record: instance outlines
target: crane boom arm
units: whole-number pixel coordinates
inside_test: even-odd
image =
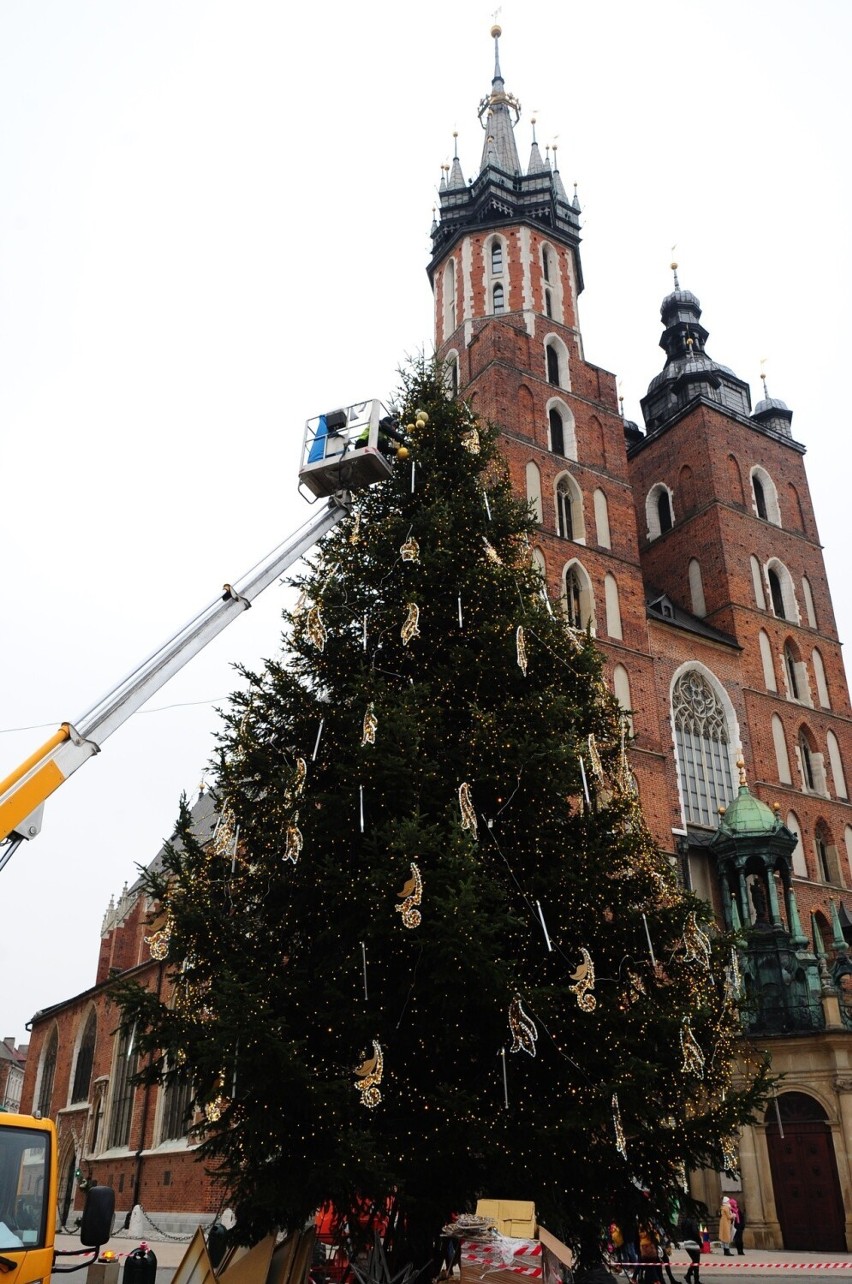
[[[82,764],[99,751],[104,741],[240,614],[252,604],[253,600],[346,515],[351,505],[350,495],[344,491],[333,495],[324,510],[307,521],[294,534],[253,567],[235,585],[225,584],[222,594],[190,620],[72,724],[64,722],[48,740],[0,784],[0,845],[0,870],[22,840],[38,835],[44,801]]]

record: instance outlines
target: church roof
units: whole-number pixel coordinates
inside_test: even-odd
[[[734,637],[706,623],[706,621],[677,605],[668,595],[658,588],[648,585],[646,589],[646,609],[648,617],[723,644],[739,648],[739,644]]]
[[[728,806],[722,816],[719,827],[722,831],[736,837],[772,834],[782,823],[770,807],[752,795],[746,783],[739,785],[737,796]]]

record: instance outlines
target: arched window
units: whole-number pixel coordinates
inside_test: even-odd
[[[786,618],[784,602],[780,579],[776,570],[771,567],[767,573],[768,580],[773,611],[778,618]]]
[[[840,880],[836,848],[830,831],[824,821],[820,820],[816,824],[814,834],[814,845],[816,856],[818,877],[825,883],[838,884]]]
[[[753,496],[753,507],[757,516],[777,526],[781,525],[780,512],[775,484],[764,468],[757,466],[751,470],[751,481]]]
[[[593,497],[597,542],[600,547],[611,548],[611,538],[608,514],[608,504],[604,492],[599,488],[594,491]]]
[[[58,1048],[58,1036],[55,1024],[48,1038],[42,1056],[39,1077],[39,1082],[36,1111],[46,1118],[50,1118]]]
[[[456,284],[455,261],[452,257],[446,263],[443,275],[443,320],[444,340],[448,339],[456,328]]]
[[[562,416],[559,410],[554,407],[549,412],[550,442],[550,449],[554,453],[565,457],[564,426]]]
[[[771,723],[779,783],[792,784],[786,738],[782,721],[777,714],[772,714]]]
[[[646,498],[646,516],[648,524],[647,539],[653,540],[672,528],[674,517],[671,491],[663,482],[654,485],[650,490]]]
[[[526,484],[527,500],[534,519],[537,523],[541,524],[543,520],[540,471],[535,463],[531,461],[526,464]]]
[[[568,390],[570,389],[568,353],[564,343],[558,336],[550,335],[545,342],[546,372],[548,382],[555,386]]]
[[[766,602],[764,592],[762,575],[760,565],[757,558],[751,554],[750,561],[754,595],[756,604],[759,609],[766,610]]]
[[[545,314],[549,319],[553,319],[553,310],[552,293],[549,288],[545,288],[544,292]]]
[[[505,312],[504,290],[503,287],[499,282],[492,287],[492,313],[496,315]]]
[[[617,580],[608,572],[605,577],[605,591],[606,625],[608,636],[617,640],[621,640],[623,636]]]
[[[848,795],[839,744],[833,731],[828,730],[826,734],[829,761],[831,766],[835,794],[840,798],[847,799]]]
[[[97,1021],[95,1011],[91,1008],[82,1033],[77,1052],[71,1099],[72,1104],[89,1100],[88,1096],[93,1066],[97,1028]]]
[[[689,561],[688,576],[692,610],[693,614],[703,619],[707,613],[700,563],[694,558]]]
[[[796,846],[792,854],[792,868],[794,875],[805,878],[808,876],[806,860],[801,837],[801,826],[798,818],[794,810],[787,813],[786,826],[797,838]]]
[[[188,1068],[184,1066],[177,1070],[173,1077],[169,1077],[162,1091],[162,1099],[159,1134],[159,1142],[181,1139],[186,1135],[189,1126],[192,1106],[193,1090],[192,1078]]]
[[[722,701],[708,680],[696,669],[687,669],[675,682],[672,693],[672,718],[686,821],[708,827],[715,827],[718,823],[719,806],[726,806],[733,794],[733,787],[729,748],[730,734]]]
[[[135,1025],[131,1030],[121,1029],[116,1040],[116,1047],[112,1081],[112,1092],[107,1143],[108,1148],[127,1146],[129,1140],[134,1092],[133,1078],[137,1068],[137,1053],[135,1043]]]
[[[578,630],[595,630],[595,618],[594,601],[589,578],[585,570],[579,562],[572,562],[567,565],[564,572],[564,606],[569,625]]]
[[[551,255],[548,246],[542,247],[542,268],[544,280],[549,283],[551,280]]]
[[[777,691],[777,687],[770,641],[767,633],[761,629],[758,635],[765,687],[769,691]]]
[[[562,538],[585,543],[585,531],[582,498],[582,494],[576,481],[568,474],[562,474],[557,480],[555,493],[556,507],[557,532]]]
[[[613,690],[620,707],[627,714],[630,736],[634,734],[632,711],[632,699],[628,672],[623,665],[617,664],[613,671]]]
[[[537,546],[532,549],[531,558],[532,563],[540,572],[543,580],[546,582],[546,560],[543,551]]]
[[[802,787],[805,792],[828,796],[824,755],[817,750],[817,745],[812,733],[806,726],[802,726],[799,733],[797,746],[801,769],[802,781]]]
[[[456,352],[452,352],[447,355],[444,364],[444,377],[446,390],[448,397],[453,398],[458,397],[459,387],[459,373],[458,356]]]
[[[812,659],[819,701],[822,708],[830,708],[830,703],[824,666],[821,654],[818,649],[814,649],[812,653]]]
[[[812,592],[810,583],[807,577],[802,576],[802,587],[807,619],[809,627],[813,628],[817,628],[817,622],[815,612]]]
[[[797,489],[793,483],[788,483],[789,506],[791,518],[791,525],[800,530],[804,531],[804,516],[800,498]]]
[[[729,454],[727,461],[728,465],[728,473],[731,496],[733,504],[744,509],[745,505],[742,478],[740,468],[737,460],[734,455]]]
[[[803,667],[791,642],[787,641],[784,645],[783,652],[783,658],[789,698],[799,702],[804,701],[806,679],[802,671]]]
[[[503,270],[503,247],[502,243],[499,239],[495,239],[492,243],[490,252],[491,258],[491,274],[496,276],[502,274]]]
[[[798,611],[793,586],[792,578],[786,566],[776,558],[772,558],[767,565],[767,580],[770,591],[770,597],[773,611],[776,617],[788,620],[794,623],[798,623]]]

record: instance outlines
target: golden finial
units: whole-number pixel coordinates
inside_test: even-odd
[[[747,778],[744,758],[741,750],[736,763],[739,775],[739,782],[740,786],[747,786]]]
[[[502,29],[500,25],[495,23],[492,25],[490,33],[493,38],[498,39],[502,34]]]

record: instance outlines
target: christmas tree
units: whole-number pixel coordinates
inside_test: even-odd
[[[250,673],[225,714],[215,784],[221,819],[213,844],[199,846],[184,807],[177,841],[147,879],[160,907],[151,949],[169,960],[173,999],[125,987],[122,1020],[136,1024],[150,1079],[191,1076],[205,1137],[201,1154],[226,1185],[244,1239],[303,1222],[327,1200],[340,1212],[392,1206],[414,1252],[425,1260],[442,1222],[486,1196],[535,1200],[540,1221],[589,1260],[610,1217],[672,1209],[692,1167],[731,1165],[733,1136],[766,1092],[766,1067],[742,1059],[738,1014],[739,975],[731,939],[712,933],[709,909],[684,891],[645,828],[629,763],[628,721],[608,689],[592,637],[571,629],[558,603],[551,603],[530,553],[534,521],[512,492],[494,431],[447,393],[440,369],[422,366],[405,376],[398,415],[404,437],[391,478],[356,497],[350,515],[325,539],[302,578],[279,657]]]

